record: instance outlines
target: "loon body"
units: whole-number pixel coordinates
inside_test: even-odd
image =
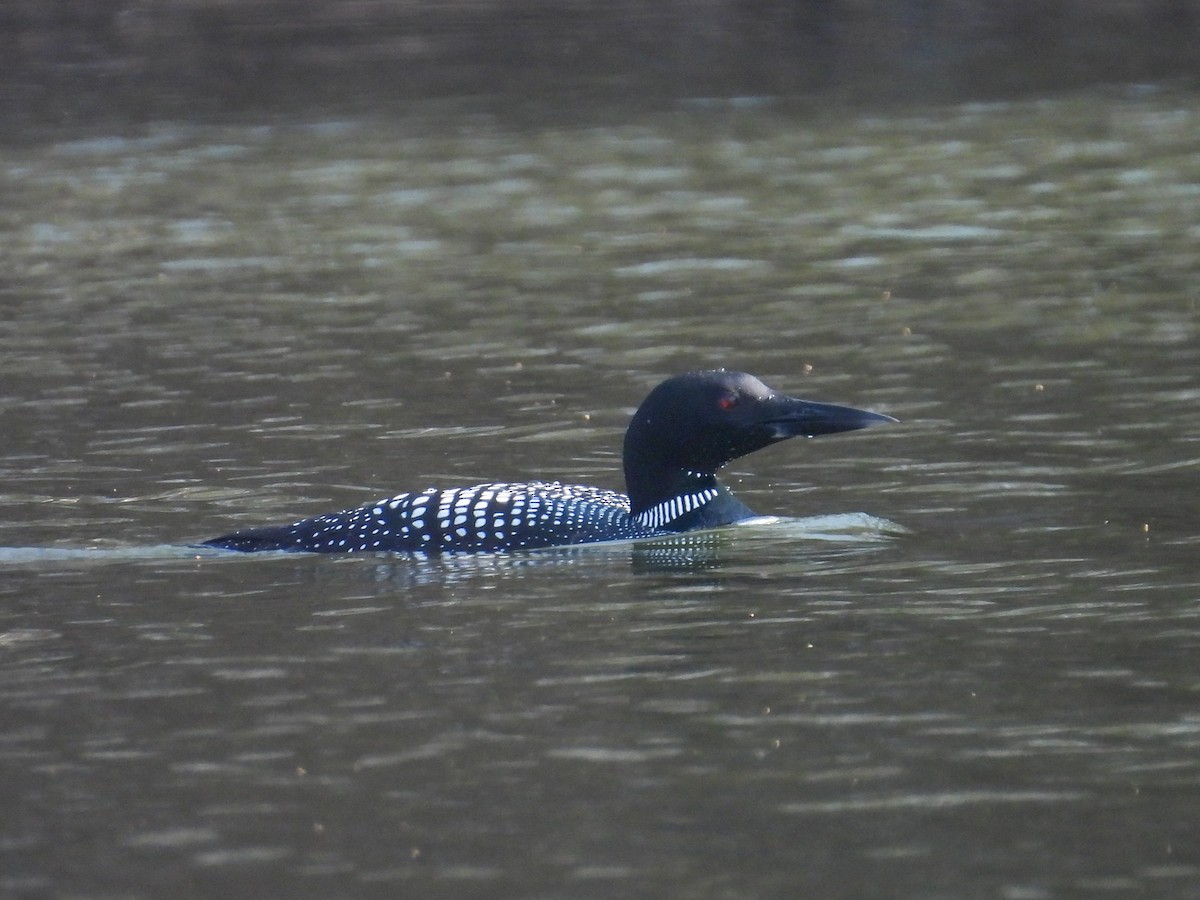
[[[633,416],[624,439],[623,462],[628,495],[593,487],[544,482],[488,483],[468,487],[401,494],[356,508],[278,526],[247,529],[203,542],[207,546],[239,551],[468,553],[499,552],[661,536],[730,524],[756,515],[716,480],[716,471],[734,459],[785,439],[855,430],[895,419],[878,413],[793,398],[775,392],[752,375],[716,369],[670,377],[650,393]]]

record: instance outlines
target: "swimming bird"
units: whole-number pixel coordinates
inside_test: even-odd
[[[486,483],[467,487],[404,493],[363,506],[282,525],[252,528],[204,541],[203,545],[237,551],[358,552],[403,552],[430,555],[449,553],[491,553],[660,536],[718,527],[756,516],[717,480],[716,471],[732,460],[788,438],[839,433],[897,420],[879,413],[790,397],[773,390],[749,373],[721,370],[694,371],[667,379],[652,390],[632,417],[624,438],[623,463],[627,494],[594,487],[554,482]]]

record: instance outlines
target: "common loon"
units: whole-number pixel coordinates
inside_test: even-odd
[[[202,542],[207,546],[237,551],[356,552],[403,552],[428,554],[499,552],[668,535],[730,524],[756,515],[715,479],[716,471],[732,460],[788,438],[850,431],[896,419],[859,409],[792,398],[776,392],[751,374],[711,369],[674,376],[655,387],[634,414],[624,438],[623,463],[628,495],[594,487],[549,482],[495,483],[401,494],[363,506],[284,525],[246,529]]]

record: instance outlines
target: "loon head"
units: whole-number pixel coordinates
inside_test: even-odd
[[[700,483],[712,483],[717,470],[732,460],[788,438],[800,436],[810,437],[860,429],[874,424],[897,421],[889,416],[848,407],[793,398],[774,391],[753,375],[723,370],[691,372],[670,378],[653,389],[632,417],[624,442],[624,471],[634,513]]]

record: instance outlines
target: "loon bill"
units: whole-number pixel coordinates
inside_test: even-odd
[[[401,494],[359,507],[282,525],[247,529],[205,541],[202,545],[237,551],[353,552],[468,553],[500,552],[669,535],[730,524],[756,515],[716,480],[716,472],[730,461],[788,438],[838,433],[896,420],[888,416],[849,407],[797,399],[775,392],[751,374],[712,369],[675,376],[655,387],[634,414],[624,437],[623,464],[628,495],[594,487],[547,482],[495,483]]]

